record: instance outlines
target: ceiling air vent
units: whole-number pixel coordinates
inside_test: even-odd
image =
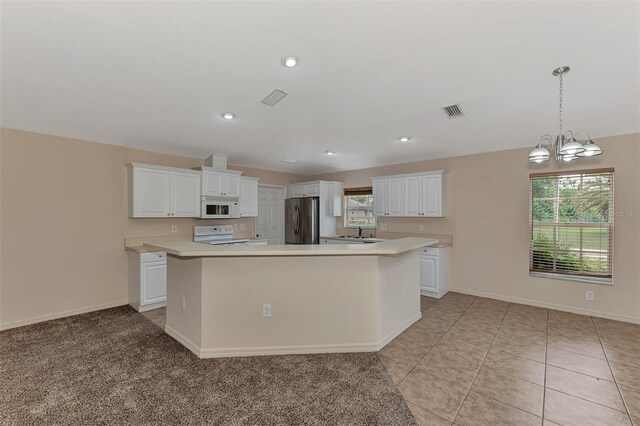
[[[279,89],[276,89],[268,95],[261,101],[262,103],[270,106],[274,106],[275,105],[288,95],[289,94]]]
[[[462,117],[465,115],[464,114],[459,104],[456,104],[452,105],[446,106],[442,108],[445,113],[449,119],[453,119]]]

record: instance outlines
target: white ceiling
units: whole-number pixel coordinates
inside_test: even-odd
[[[639,2],[340,2],[1,2],[1,126],[203,158],[212,153],[228,154],[231,163],[304,174],[352,169],[535,145],[541,133],[557,133],[557,79],[550,74],[555,67],[568,64],[572,69],[565,79],[565,124],[568,128],[588,131],[595,137],[640,132],[640,35]],[[259,102],[276,87],[289,92],[289,96],[273,108]],[[467,116],[448,121],[440,107],[459,102]],[[301,57],[300,66],[288,70],[279,63],[286,54]],[[225,121],[218,115],[227,110],[237,114],[237,120]],[[403,134],[414,138],[405,145],[395,141]],[[284,156],[301,160],[295,164],[282,163]],[[324,156],[324,150],[338,151],[335,157]]]

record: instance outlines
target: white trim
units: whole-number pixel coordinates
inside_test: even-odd
[[[189,339],[178,332],[174,329],[167,325],[165,325],[164,332],[176,340],[200,358],[203,357],[200,355],[201,351],[200,347]]]
[[[200,358],[218,358],[275,355],[301,354],[336,353],[369,352],[377,352],[417,321],[422,318],[422,313],[419,312],[393,331],[376,343],[359,343],[311,345],[275,346],[253,347],[219,348],[213,349],[202,348],[174,329],[167,325],[165,327],[165,332],[184,346]]]
[[[29,318],[0,324],[0,331],[42,322],[76,315],[121,306],[128,305],[128,298],[115,301],[76,309],[54,313]]]
[[[142,163],[131,162],[125,165],[130,168],[141,168],[154,169],[168,171],[172,171],[197,175],[201,174],[201,171],[199,170],[188,169],[157,165]]]
[[[234,348],[212,349],[200,349],[200,358],[216,358],[235,357],[254,356],[277,355],[300,354],[337,353],[364,352],[377,352],[379,347],[375,344],[369,343],[354,343],[350,344],[307,345],[265,347],[248,347]]]
[[[640,324],[640,317],[636,317],[624,315],[613,314],[601,311],[574,307],[566,305],[543,302],[532,299],[505,296],[486,292],[457,288],[449,290],[456,292],[475,296],[491,298],[504,301],[529,305],[544,308],[584,315],[602,318],[631,323]]]
[[[411,326],[422,318],[422,313],[420,310],[418,313],[410,318],[402,324],[395,330],[394,330],[377,342],[378,350],[381,350],[383,348],[394,339]]]
[[[551,279],[570,281],[590,283],[592,284],[613,285],[614,283],[612,278],[600,278],[588,276],[573,275],[561,274],[550,272],[542,272],[530,271],[529,276],[533,277]]]

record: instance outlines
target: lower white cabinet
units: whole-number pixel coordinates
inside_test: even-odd
[[[140,312],[158,308],[166,305],[166,252],[146,252],[144,253],[129,253],[129,304],[135,309]]]
[[[421,281],[420,286],[422,295],[433,297],[438,299],[444,296],[449,290],[449,247],[441,248],[426,247],[421,250],[420,262],[421,264]]]

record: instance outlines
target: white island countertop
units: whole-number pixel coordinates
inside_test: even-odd
[[[395,255],[427,246],[432,246],[440,243],[437,239],[413,237],[404,238],[374,243],[363,244],[359,243],[339,245],[244,245],[221,246],[208,245],[182,239],[156,238],[151,237],[143,242],[143,247],[152,250],[163,251],[169,254],[180,257],[248,257],[291,256],[321,256],[366,255]]]

